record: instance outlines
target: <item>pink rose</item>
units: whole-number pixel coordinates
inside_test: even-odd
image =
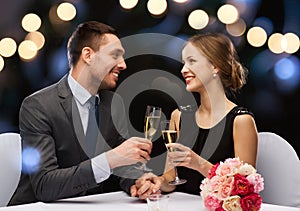
[[[232,165],[229,163],[224,163],[220,165],[216,171],[216,174],[220,176],[223,176],[228,175],[226,176],[235,175],[233,174],[237,173],[237,169]]]
[[[216,175],[216,170],[219,166],[221,164],[218,163],[213,166],[211,168],[208,173],[208,174],[207,178],[211,179],[212,177]]]
[[[252,184],[253,184],[254,188],[254,192],[257,193],[258,193],[264,189],[264,180],[260,174],[250,174],[250,175],[246,177],[248,181]]]
[[[207,178],[206,178],[202,180],[200,187],[200,194],[202,197],[206,197],[208,193],[210,193],[212,190],[209,179]]]
[[[224,199],[230,196],[231,194],[234,182],[234,178],[232,177],[228,177],[219,187],[218,196],[220,199]]]
[[[236,168],[239,168],[242,164],[242,163],[239,158],[227,158],[224,163],[229,164]]]
[[[211,189],[216,191],[218,190],[221,185],[222,187],[222,185],[226,180],[227,179],[226,176],[221,177],[217,175],[213,177],[210,181]]]
[[[253,192],[254,190],[254,186],[243,176],[239,174],[235,174],[237,175],[234,175],[234,182],[232,192],[231,194],[234,195],[246,195]]]
[[[260,195],[256,193],[252,193],[252,194],[247,195],[241,198],[240,202],[243,210],[255,211],[259,211],[261,207],[262,201],[262,199]]]
[[[247,176],[251,174],[255,174],[256,172],[256,170],[253,166],[246,163],[239,168],[237,173],[238,173],[244,176]]]
[[[214,211],[221,206],[222,202],[221,200],[220,200],[212,194],[210,194],[205,198],[204,199],[204,205],[207,209],[209,211]]]

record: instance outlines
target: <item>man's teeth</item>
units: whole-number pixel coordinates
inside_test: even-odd
[[[118,77],[118,74],[116,73],[111,73],[116,77]]]

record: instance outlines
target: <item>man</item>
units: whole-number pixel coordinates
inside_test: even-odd
[[[27,161],[23,159],[23,170],[19,184],[9,204],[14,205],[39,201],[53,201],[58,199],[112,191],[123,189],[134,196],[143,195],[159,188],[153,179],[134,185],[134,180],[122,178],[122,174],[113,176],[112,171],[121,172],[120,168],[150,159],[149,155],[153,144],[148,139],[133,137],[128,139],[124,110],[121,98],[107,90],[117,87],[118,75],[127,68],[123,56],[124,50],[113,28],[104,24],[94,21],[90,21],[79,25],[70,38],[68,44],[68,56],[70,68],[70,72],[57,83],[33,94],[24,100],[20,109],[19,122],[23,151],[30,148],[36,150],[39,154],[38,164],[33,169],[25,165]],[[90,120],[93,116],[89,111],[93,109],[96,114],[95,119],[99,118],[99,127],[97,131],[96,144],[92,141],[94,133],[89,132]],[[90,102],[90,98],[99,99],[99,103]],[[131,193],[134,188],[135,192]]]

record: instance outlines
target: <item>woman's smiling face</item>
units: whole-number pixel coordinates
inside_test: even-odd
[[[182,58],[184,65],[181,71],[182,74],[186,82],[186,89],[191,92],[200,92],[212,79],[213,81],[213,75],[214,67],[208,59],[202,54],[200,50],[191,43],[190,42],[183,48],[182,53]]]

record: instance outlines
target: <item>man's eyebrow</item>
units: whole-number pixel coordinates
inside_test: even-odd
[[[111,52],[116,53],[125,53],[125,50],[120,48],[116,49],[115,49]]]

